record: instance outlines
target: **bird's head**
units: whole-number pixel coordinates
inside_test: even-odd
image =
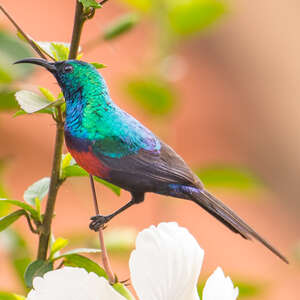
[[[15,62],[15,64],[24,63],[29,63],[39,65],[45,68],[54,75],[64,93],[66,100],[70,97],[80,89],[86,88],[90,88],[91,91],[96,87],[102,91],[107,90],[107,88],[103,78],[94,67],[90,64],[82,61],[76,60],[68,60],[64,61],[50,62],[46,60],[37,58],[27,58]]]

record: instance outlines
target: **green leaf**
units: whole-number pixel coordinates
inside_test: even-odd
[[[70,254],[64,256],[64,265],[69,266],[83,268],[88,272],[93,272],[99,276],[102,277],[108,278],[104,269],[103,269],[96,263],[90,259],[84,256],[77,254]]]
[[[262,187],[262,183],[260,181],[252,172],[245,168],[241,167],[226,166],[219,165],[221,166],[212,166],[196,170],[196,173],[203,182],[205,186],[210,187],[224,188],[228,188],[237,189],[242,191],[254,189]]]
[[[99,63],[96,63],[94,62],[89,64],[93,65],[96,69],[100,69],[108,67],[107,66],[103,64]]]
[[[88,172],[87,172],[82,168],[78,165],[71,165],[73,166],[68,166],[63,169],[62,174],[62,178],[75,177],[85,177],[89,176]],[[120,194],[120,188],[104,180],[97,177],[94,177],[95,181],[101,182],[100,183],[103,185],[107,187],[111,190],[117,195],[119,196]]]
[[[67,44],[59,43],[53,43],[55,42],[51,43],[52,49],[52,53],[55,59],[55,60],[60,61],[67,60],[69,56],[69,44],[65,45]]]
[[[101,5],[95,0],[79,0],[79,2],[81,2],[84,8],[84,9],[91,8],[101,8]]]
[[[171,28],[176,34],[183,35],[188,35],[196,33],[204,29],[213,23],[221,16],[226,12],[226,8],[225,3],[217,0],[191,0],[185,1],[173,0],[170,2],[169,0],[169,6],[167,10],[168,16],[168,20]]]
[[[50,259],[52,259],[56,253],[68,245],[68,240],[61,238],[57,238],[53,243],[51,246],[50,257]]]
[[[34,208],[26,203],[21,201],[8,199],[0,198],[0,206],[2,205],[11,204],[19,207],[25,210],[30,213],[31,216],[36,220],[38,220],[38,213],[35,208]]]
[[[0,299],[3,300],[25,300],[25,296],[21,296],[13,293],[5,292],[0,292]]]
[[[126,89],[130,96],[142,107],[149,113],[156,115],[165,115],[171,112],[174,107],[176,101],[175,96],[170,86],[166,82],[161,79],[155,78],[136,78],[138,79],[133,79],[128,82]]]
[[[37,197],[40,201],[41,200],[48,194],[50,183],[50,177],[45,177],[37,181],[28,188],[24,193],[24,199],[28,204],[35,205],[35,200]]]
[[[61,42],[48,42],[38,41],[34,41],[36,44],[41,50],[43,52],[53,59],[57,61],[63,60],[67,60],[68,58],[70,45],[69,43]],[[81,47],[79,47],[78,51],[81,51]]]
[[[102,179],[95,176],[93,176],[94,180],[100,183],[108,188],[112,191],[118,196],[120,196],[121,192],[121,189],[117,186],[110,183]]]
[[[77,163],[75,161],[69,152],[65,154],[62,154],[61,164],[61,168],[62,170],[69,166],[69,165],[73,165]]]
[[[46,99],[47,99],[51,102],[55,101],[56,99],[55,97],[47,88],[39,87],[40,92],[44,95]]]
[[[0,218],[0,232],[4,230],[12,224],[17,220],[23,215],[25,214],[25,212],[22,208],[22,210],[18,210],[5,216]]]
[[[135,9],[140,11],[141,12],[145,13],[151,11],[153,7],[153,0],[120,0],[123,2],[129,5]]]
[[[102,251],[100,249],[88,248],[77,248],[75,249],[74,249],[64,253],[63,254],[58,256],[53,259],[53,260],[57,260],[70,255],[82,253],[91,254],[98,253]]]
[[[41,277],[46,273],[52,270],[53,270],[53,262],[51,261],[37,260],[33,262],[26,268],[25,275],[24,274],[26,286],[30,288],[32,288],[33,279],[36,277]]]
[[[34,112],[33,114],[52,114],[53,112],[53,111],[51,107],[44,109]],[[21,109],[22,110],[18,110],[13,116],[14,117],[22,116],[23,115],[27,115],[28,113]]]
[[[127,286],[123,286],[125,285],[121,283],[115,283],[113,286],[113,287],[116,291],[127,299],[130,300],[135,300],[135,298],[126,287]]]
[[[124,15],[119,18],[107,26],[104,30],[103,35],[103,39],[106,40],[111,40],[129,31],[136,25],[138,21],[138,17],[136,14],[130,13],[125,15]]]
[[[46,108],[47,108],[53,104],[53,102],[49,102],[49,100],[43,96],[41,96],[33,92],[25,90],[21,90],[16,93],[15,96],[21,108],[27,113],[33,113],[38,112]]]

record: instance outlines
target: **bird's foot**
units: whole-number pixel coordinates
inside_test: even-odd
[[[92,221],[89,226],[90,229],[96,231],[96,232],[99,231],[100,227],[101,229],[105,229],[105,224],[111,219],[110,216],[96,215],[91,218]]]
[[[123,284],[126,286],[126,287],[131,285],[130,280],[129,278],[121,281],[119,282]]]

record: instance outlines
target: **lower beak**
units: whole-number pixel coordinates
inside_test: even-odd
[[[55,64],[55,63],[47,61],[47,60],[36,58],[28,58],[20,60],[19,60],[14,63],[14,64],[25,63],[29,63],[38,65],[42,66],[52,73],[55,73],[57,70]]]

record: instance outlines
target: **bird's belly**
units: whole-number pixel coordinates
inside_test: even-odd
[[[109,169],[104,165],[101,162],[92,152],[93,151],[77,151],[74,149],[70,149],[69,147],[69,151],[79,166],[80,166],[90,174],[104,179],[108,179],[109,177]]]
[[[91,145],[89,140],[79,138],[72,136],[69,132],[65,130],[65,137],[66,145],[70,153],[77,163],[80,166],[90,174],[104,179],[109,179],[109,168],[101,162],[101,160],[93,153]]]

